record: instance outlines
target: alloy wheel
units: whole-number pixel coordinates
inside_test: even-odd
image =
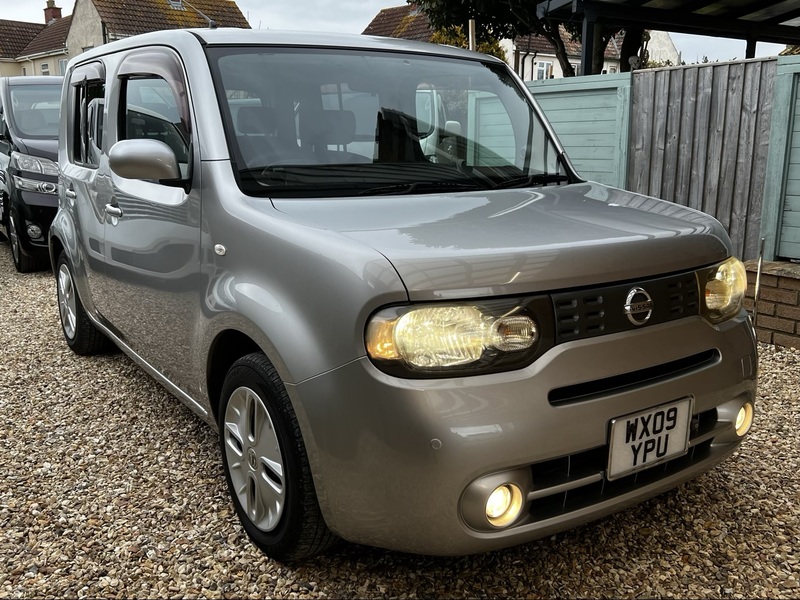
[[[251,522],[261,531],[273,531],[280,521],[286,501],[286,487],[284,477],[284,465],[278,438],[272,420],[263,400],[255,391],[247,387],[238,387],[231,395],[224,414],[225,458],[230,474],[233,489],[239,503]]]
[[[73,280],[70,271],[66,264],[62,264],[59,269],[57,283],[58,304],[63,328],[65,335],[71,340],[75,338],[77,323],[77,316],[76,297]]]

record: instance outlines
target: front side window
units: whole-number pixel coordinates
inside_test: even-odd
[[[446,190],[472,190],[535,184],[535,179],[551,182],[553,177],[567,178],[554,145],[526,97],[504,65],[474,60],[402,53],[307,49],[219,47],[208,50],[234,165],[242,191],[254,195],[289,197],[312,197],[366,194],[423,193]]]
[[[183,117],[173,88],[164,78],[157,76],[137,76],[125,80],[123,97],[124,109],[121,114],[125,114],[121,122],[119,139],[143,139],[159,141],[167,145],[174,152],[184,178],[188,174],[190,158],[191,135],[187,121]]]
[[[120,95],[114,100],[118,117],[116,125],[117,140],[147,140],[167,146],[175,156],[181,173],[180,180],[185,183],[191,178],[192,134],[188,90],[181,60],[174,51],[159,47],[154,47],[134,51],[128,54],[120,64],[117,75],[117,87]]]

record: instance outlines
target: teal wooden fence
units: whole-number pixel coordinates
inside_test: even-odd
[[[631,81],[631,74],[613,74],[528,82],[529,88],[543,109],[577,170],[585,178],[621,188],[626,185]]]
[[[800,55],[778,58],[775,81],[774,106],[764,193],[764,208],[762,218],[762,233],[766,239],[765,256],[769,259],[781,258],[800,259]]]

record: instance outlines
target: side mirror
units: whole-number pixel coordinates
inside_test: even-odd
[[[120,141],[113,145],[109,153],[109,164],[112,171],[118,176],[129,179],[177,181],[181,179],[181,171],[174,151],[166,144],[158,140],[134,139]]]
[[[461,136],[462,132],[461,123],[458,121],[446,121],[445,126],[445,132],[449,135]]]
[[[0,140],[6,141],[10,139],[7,123],[0,113]]]

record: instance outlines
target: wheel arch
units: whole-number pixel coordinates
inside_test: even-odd
[[[51,269],[55,275],[58,260],[65,247],[60,238],[56,235],[52,235],[49,240],[49,250]]]

